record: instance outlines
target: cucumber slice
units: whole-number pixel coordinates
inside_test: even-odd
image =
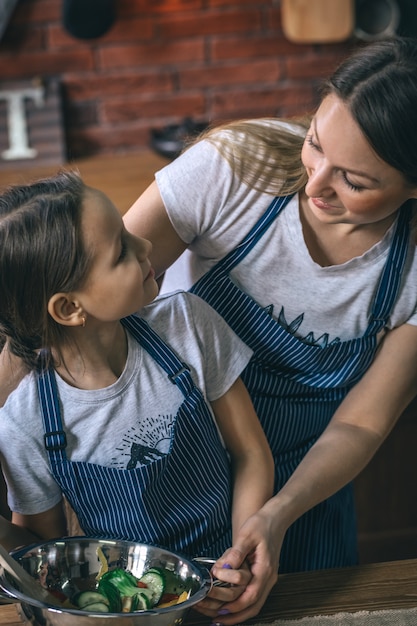
[[[108,608],[109,602],[107,598],[103,595],[95,591],[82,591],[77,594],[72,600],[72,601],[78,608],[82,609],[86,609],[90,610],[91,605],[101,604],[105,605],[108,613]]]
[[[109,613],[109,608],[105,603],[101,602],[96,602],[98,603],[93,603],[82,607],[82,610],[87,611],[91,613]]]
[[[146,589],[142,589],[143,593],[147,595],[150,594],[150,606],[152,607],[156,605],[159,601],[163,594],[165,590],[165,574],[163,570],[158,568],[151,568],[138,580],[142,583],[146,585]]]
[[[136,608],[135,607],[135,611],[140,610],[147,610],[153,607],[150,601],[149,596],[144,593],[145,592],[141,592],[134,597],[137,599],[138,604]]]
[[[133,612],[147,610],[152,608],[150,602],[149,597],[145,594],[141,592],[132,596],[126,596],[122,597],[122,612]]]

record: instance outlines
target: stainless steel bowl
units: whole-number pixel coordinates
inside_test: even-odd
[[[204,598],[211,588],[212,581],[208,570],[196,561],[187,559],[175,553],[149,545],[125,541],[99,540],[83,537],[71,537],[30,546],[13,552],[13,556],[34,579],[46,578],[48,590],[62,593],[69,598],[78,590],[90,589],[94,588],[95,578],[100,569],[100,561],[97,555],[97,548],[100,547],[108,562],[109,567],[120,567],[128,570],[138,577],[151,567],[160,567],[171,571],[179,577],[190,592],[190,597],[182,603],[171,607],[128,613],[91,613],[75,609],[53,606],[25,595],[5,570],[0,567],[0,587],[5,598],[21,605],[21,615],[24,620],[41,626],[108,626],[119,624],[126,626],[179,626],[183,621],[189,609]]]

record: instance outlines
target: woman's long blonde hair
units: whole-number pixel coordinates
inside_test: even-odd
[[[234,121],[209,129],[199,136],[198,141],[205,139],[211,142],[228,162],[237,176],[250,187],[265,193],[273,195],[285,195],[297,192],[304,187],[307,181],[306,171],[301,161],[301,151],[306,131],[310,124],[310,118],[303,118],[292,121],[279,120],[275,118],[263,118]]]

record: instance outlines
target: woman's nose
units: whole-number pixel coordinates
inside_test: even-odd
[[[334,192],[331,183],[331,173],[323,163],[313,168],[307,168],[308,180],[305,189],[306,192],[309,197],[314,197],[327,196]]]

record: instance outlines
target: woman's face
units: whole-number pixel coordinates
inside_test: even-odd
[[[308,200],[308,207],[319,220],[328,223],[343,223],[355,225],[371,224],[384,220],[395,213],[408,198],[417,197],[417,189],[409,186],[400,172],[381,160],[371,147],[346,106],[338,97],[332,94],[324,99],[313,119],[302,149],[302,160],[308,175],[308,180],[305,190]]]

